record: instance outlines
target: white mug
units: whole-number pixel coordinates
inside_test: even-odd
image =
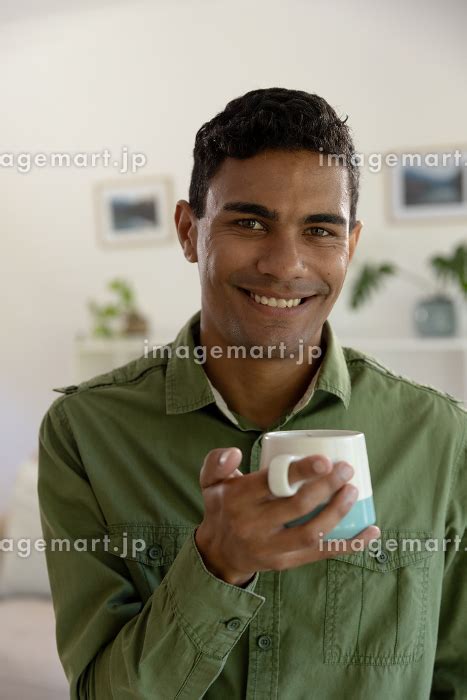
[[[324,541],[330,538],[339,539],[352,537],[376,521],[370,472],[365,437],[362,432],[343,430],[294,430],[270,432],[263,435],[260,465],[260,469],[268,469],[268,484],[273,495],[280,497],[294,495],[304,482],[300,481],[291,485],[288,480],[289,463],[307,456],[321,454],[329,458],[333,464],[339,461],[346,461],[354,468],[354,474],[347,483],[354,485],[358,490],[357,500],[349,511],[333,530],[323,536]],[[327,499],[309,513],[294,520],[287,522],[285,526],[290,527],[304,523],[317,515],[331,499]]]

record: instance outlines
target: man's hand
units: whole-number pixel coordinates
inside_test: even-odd
[[[252,578],[257,571],[290,569],[335,555],[336,549],[328,549],[328,543],[321,538],[333,529],[352,507],[358,495],[357,488],[345,483],[353,476],[353,468],[341,461],[333,466],[329,459],[321,455],[315,455],[292,462],[289,469],[289,483],[306,480],[293,497],[274,497],[269,490],[266,469],[244,475],[239,470],[242,454],[238,448],[215,449],[208,453],[200,473],[200,481],[205,507],[204,517],[195,534],[196,544],[206,566],[213,574],[231,584],[242,586]],[[346,546],[342,551],[352,551],[351,544],[356,540],[367,542],[380,536],[379,528],[370,526],[351,539],[345,540]],[[329,502],[319,514],[304,524],[288,528],[284,527],[284,523],[307,514],[330,497]],[[347,466],[351,471],[344,475],[341,470]]]

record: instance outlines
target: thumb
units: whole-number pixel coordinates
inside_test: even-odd
[[[206,488],[227,479],[243,476],[242,472],[237,467],[241,464],[242,454],[240,448],[235,448],[214,449],[209,452],[204,461],[200,474],[200,484],[201,488]]]

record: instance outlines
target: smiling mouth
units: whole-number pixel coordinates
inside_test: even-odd
[[[258,304],[275,308],[293,308],[306,302],[313,297],[311,296],[300,298],[288,298],[267,296],[254,293],[250,290],[238,288]]]

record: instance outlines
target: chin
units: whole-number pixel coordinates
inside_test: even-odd
[[[254,347],[261,347],[265,349],[269,347],[276,346],[276,350],[271,352],[271,358],[276,357],[281,357],[279,347],[281,343],[286,347],[283,353],[293,353],[297,351],[300,344],[306,344],[311,342],[309,330],[303,334],[292,333],[286,329],[276,328],[271,328],[269,333],[262,333],[261,336],[254,334],[243,334],[242,339],[234,343],[239,346],[245,346],[248,350]],[[266,351],[264,355],[268,359]]]

